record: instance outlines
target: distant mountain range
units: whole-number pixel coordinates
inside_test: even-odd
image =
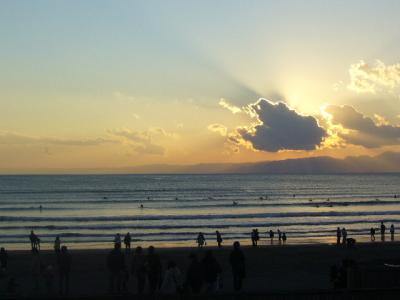
[[[227,173],[247,173],[280,174],[304,174],[349,173],[391,173],[400,172],[400,152],[387,152],[376,156],[353,156],[342,159],[338,159],[326,156],[273,161],[269,161],[250,163],[218,163],[183,165],[169,165],[165,164],[133,166],[124,168],[106,169],[41,169],[31,170],[30,172],[14,170],[10,171],[5,170],[1,170],[0,173],[5,174],[204,174]]]
[[[270,161],[251,163],[242,163],[232,164],[226,163],[218,164],[220,163],[185,165],[150,165],[133,167],[116,170],[119,173],[188,173],[192,174],[211,173],[254,173],[277,174],[305,174],[342,173],[371,173],[400,172],[400,153],[394,152],[387,152],[374,157],[366,156],[354,156],[343,159],[338,159],[326,156],[306,158],[280,160],[278,161]]]

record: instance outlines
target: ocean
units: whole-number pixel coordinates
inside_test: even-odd
[[[41,238],[43,248],[51,248],[56,235],[60,235],[62,242],[73,248],[89,248],[110,247],[116,233],[123,235],[127,232],[132,233],[133,247],[154,245],[158,247],[185,246],[194,246],[198,232],[204,232],[208,245],[215,245],[215,229],[222,233],[225,245],[237,240],[250,245],[250,231],[257,227],[261,236],[261,244],[268,244],[266,231],[279,229],[287,235],[287,243],[330,243],[335,241],[336,227],[346,227],[350,236],[360,241],[368,241],[370,227],[378,228],[380,221],[384,221],[388,229],[392,223],[398,230],[398,240],[400,238],[400,174],[320,175],[287,175],[231,174],[226,175],[63,175],[33,176],[0,176],[0,246],[15,249],[26,249],[30,246],[28,236],[31,229]]]

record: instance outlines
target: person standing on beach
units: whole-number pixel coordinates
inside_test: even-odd
[[[117,233],[114,238],[114,244],[119,244],[119,248],[121,248],[121,237],[119,233]]]
[[[2,247],[0,250],[0,268],[2,272],[7,270],[8,262],[8,255],[6,249]]]
[[[65,291],[65,295],[68,295],[69,291],[69,278],[71,266],[71,255],[68,250],[66,246],[62,246],[61,249],[60,253],[58,257],[58,261],[59,281],[59,291],[60,295],[63,295],[64,290]]]
[[[242,288],[243,279],[244,279],[246,274],[245,261],[245,257],[241,249],[240,248],[240,243],[236,240],[233,245],[233,250],[230,255],[230,264],[232,269],[233,279],[233,283],[235,291],[240,291]]]
[[[131,274],[136,277],[137,285],[137,292],[139,295],[143,294],[146,281],[146,273],[145,258],[143,254],[143,250],[142,247],[138,246],[135,250],[134,254],[132,258],[131,269]]]
[[[190,262],[189,266],[186,272],[186,279],[185,286],[189,287],[191,290],[193,294],[199,294],[203,285],[203,269],[201,264],[198,260],[196,254],[192,253],[189,256]]]
[[[341,242],[341,231],[340,227],[337,227],[336,234],[337,240],[337,244],[338,246]]]
[[[197,243],[199,248],[203,247],[206,243],[206,241],[203,233],[201,232],[200,231],[197,237]]]
[[[375,241],[375,228],[371,227],[370,231],[370,235],[371,241]]]
[[[345,246],[347,239],[347,231],[343,226],[342,231],[342,244],[344,244]]]
[[[116,286],[117,293],[120,293],[121,289],[122,279],[123,272],[125,271],[125,260],[124,255],[121,251],[121,244],[119,243],[115,243],[114,245],[114,249],[110,251],[107,257],[107,267],[110,273],[109,284],[109,291],[110,293],[114,293]]]
[[[126,252],[130,251],[131,245],[131,236],[129,232],[128,231],[124,238],[125,250]]]
[[[220,232],[217,230],[216,233],[216,238],[218,246],[218,248],[221,248],[221,245],[223,240]]]
[[[159,256],[155,253],[155,249],[152,245],[148,249],[148,253],[146,259],[146,265],[147,275],[149,286],[149,290],[150,294],[154,294],[160,287],[162,275],[162,267],[161,262]]]
[[[271,229],[269,232],[270,243],[273,244],[274,233]]]
[[[219,264],[215,258],[211,250],[208,250],[205,255],[201,263],[203,267],[204,271],[204,281],[206,284],[207,288],[207,292],[215,292],[218,288],[218,277],[219,279],[221,272],[222,274],[222,270]]]
[[[285,245],[287,238],[287,237],[285,232],[283,232],[282,235],[282,240]]]
[[[385,236],[386,226],[385,226],[383,221],[381,221],[380,229],[381,239],[382,242],[385,241]]]
[[[54,250],[57,256],[60,252],[61,248],[61,244],[60,237],[57,235],[54,242]]]
[[[282,234],[280,230],[279,229],[277,230],[278,236],[278,240],[279,244],[281,244],[282,238]]]
[[[395,231],[394,224],[391,224],[390,228],[391,240],[392,241],[394,241],[394,235]]]
[[[40,241],[39,237],[35,234],[33,230],[31,230],[31,232],[29,236],[30,241],[31,245],[31,250],[36,249],[40,250]]]

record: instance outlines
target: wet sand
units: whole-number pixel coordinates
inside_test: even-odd
[[[333,288],[330,280],[330,267],[335,264],[339,264],[342,259],[349,258],[357,261],[359,272],[363,277],[363,283],[357,288],[391,288],[400,286],[400,268],[386,268],[383,263],[400,264],[400,243],[394,242],[357,244],[354,248],[334,245],[263,245],[256,248],[247,246],[242,248],[246,256],[247,274],[244,285],[244,292],[260,294],[275,292],[298,292],[314,290],[329,290]],[[70,295],[75,296],[97,296],[106,295],[108,291],[108,275],[105,262],[109,249],[98,249],[96,250],[71,250],[72,260]],[[224,285],[221,293],[229,294],[233,292],[231,273],[229,263],[230,246],[225,246],[220,249],[209,247],[203,249],[193,248],[170,248],[156,249],[165,268],[167,260],[172,259],[176,261],[179,268],[184,272],[189,262],[188,256],[192,251],[202,257],[206,249],[212,249],[223,270],[223,281]],[[16,251],[9,251],[9,261],[8,276],[14,276],[17,280],[19,296],[46,295],[44,284],[39,294],[33,293],[30,269],[31,263],[31,256],[29,251]],[[40,253],[42,263],[56,265],[56,258],[54,252],[46,250]],[[128,284],[128,291],[135,293],[136,285],[131,278]],[[0,294],[4,294],[7,279],[1,279]],[[57,272],[55,272],[54,286],[56,292],[58,289]],[[128,264],[130,255],[126,255]]]

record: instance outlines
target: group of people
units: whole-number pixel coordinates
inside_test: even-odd
[[[256,247],[258,244],[259,239],[260,241],[260,237],[258,229],[253,229],[251,233],[251,238],[252,246]],[[286,243],[287,237],[285,232],[281,232],[279,229],[277,230],[278,240],[279,244],[284,243]],[[274,240],[275,234],[273,230],[270,230],[267,234],[269,237],[271,245],[272,244]]]
[[[354,239],[350,238],[349,240],[348,235],[346,228],[342,227],[344,228],[337,227],[336,232],[337,244],[347,244]],[[385,241],[386,229],[386,227],[383,221],[381,221],[379,230],[380,230],[381,241]],[[390,228],[389,232],[390,230],[391,241],[395,241],[394,240],[395,229],[394,224],[391,224]],[[370,229],[370,237],[371,241],[375,241],[375,236],[376,230],[373,226]]]
[[[184,275],[174,260],[168,260],[163,271],[163,264],[154,247],[150,246],[145,255],[142,247],[137,246],[130,259],[130,267],[128,267],[126,254],[121,251],[121,243],[114,243],[114,249],[110,251],[107,257],[107,267],[110,275],[109,288],[109,293],[119,293],[127,291],[130,278],[136,281],[136,290],[138,294],[143,294],[146,290],[150,294],[160,293],[163,294],[190,293],[197,294],[203,291],[208,292],[214,292],[222,288],[222,268],[211,250],[206,251],[201,261],[196,254],[192,253],[189,256],[189,264]],[[231,266],[233,278],[233,286],[236,291],[241,291],[246,272],[245,263],[245,258],[240,246],[240,242],[234,242],[229,262]]]

